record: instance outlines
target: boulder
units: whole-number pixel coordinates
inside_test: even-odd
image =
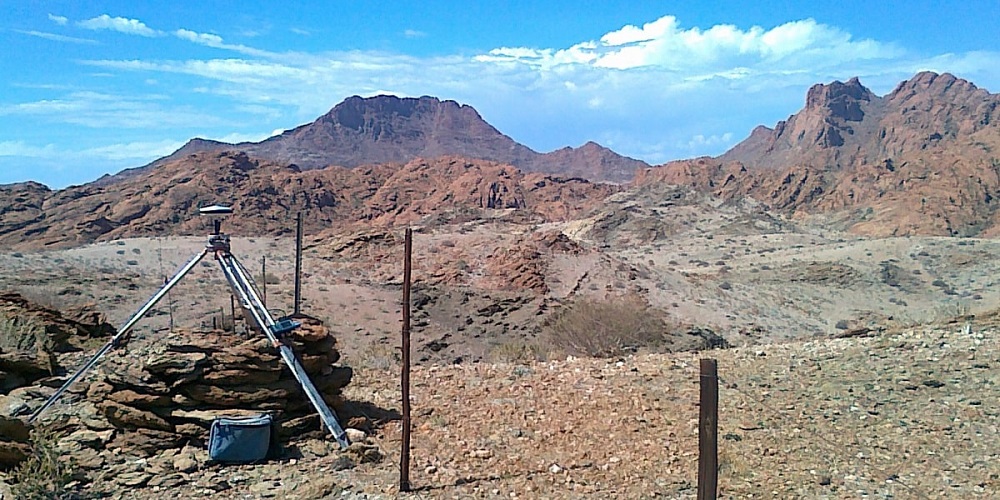
[[[150,429],[164,431],[174,431],[173,425],[172,425],[164,419],[152,412],[121,404],[111,401],[105,400],[97,405],[110,422],[117,428],[132,429]]]

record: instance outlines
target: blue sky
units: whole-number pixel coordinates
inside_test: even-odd
[[[880,96],[920,70],[949,71],[995,93],[1000,91],[1000,39],[995,32],[1000,13],[998,0],[944,4],[927,1],[893,2],[742,2],[590,2],[586,1],[402,2],[344,1],[314,2],[209,1],[137,2],[63,2],[0,0],[0,183],[35,180],[56,188],[84,182],[167,155],[194,136],[227,141],[257,140],[310,121],[351,95],[433,96],[472,105],[500,131],[540,152],[596,141],[619,152],[654,163],[722,152],[740,141],[759,123],[770,126],[802,108],[809,85],[857,77]]]

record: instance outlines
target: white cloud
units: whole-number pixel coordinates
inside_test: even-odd
[[[901,51],[892,44],[866,40],[855,41],[849,34],[837,28],[818,23],[812,19],[789,22],[768,30],[758,26],[743,30],[733,25],[720,24],[704,30],[696,27],[684,30],[674,16],[665,16],[640,27],[630,25],[605,34],[597,41],[582,42],[565,49],[541,49],[518,47],[507,47],[495,49],[478,60],[494,62],[516,62],[547,69],[566,64],[590,64],[597,67],[622,70],[649,67],[678,71],[711,72],[727,72],[735,66],[763,67],[770,70],[825,67],[848,61],[884,59],[900,55]]]
[[[125,143],[118,143],[76,150],[63,149],[53,144],[48,144],[41,146],[28,144],[22,141],[0,141],[0,156],[42,159],[55,159],[71,157],[79,159],[117,161],[126,160],[142,160],[147,161],[167,155],[175,151],[183,145],[185,141],[165,140],[159,141],[137,141]]]
[[[57,99],[50,99],[0,106],[0,116],[14,116],[37,117],[49,122],[74,124],[90,128],[127,129],[142,129],[180,126],[237,124],[233,122],[228,122],[188,106],[166,106],[167,96],[152,94],[137,96],[126,96],[86,91],[76,91]]]
[[[19,33],[37,37],[54,41],[81,44],[86,44],[95,45],[100,43],[94,40],[74,37],[71,37],[52,33],[35,31],[33,30],[13,30]]]
[[[209,46],[217,47],[223,45],[223,40],[220,36],[212,34],[200,33],[184,29],[179,29],[174,32],[176,37],[196,43]]]
[[[295,34],[303,36],[308,36],[312,35],[312,32],[308,30],[300,28],[294,27],[288,29]]]
[[[115,31],[127,34],[149,37],[161,36],[163,33],[157,30],[152,29],[139,20],[120,17],[112,17],[106,14],[100,16],[78,22],[77,25],[83,28],[91,30],[108,30]]]
[[[21,141],[0,141],[0,157],[18,157],[41,158],[49,158],[57,156],[59,153],[55,145],[49,144],[42,146],[29,145]]]
[[[48,19],[59,25],[66,25],[68,21],[68,18],[61,16],[55,15],[50,13],[49,15],[48,13]]]
[[[406,29],[403,33],[403,37],[414,39],[419,38],[423,38],[427,36],[427,33],[425,32],[413,29]]]
[[[276,54],[243,45],[225,43],[223,38],[217,35],[209,33],[201,33],[181,28],[173,32],[177,38],[210,47],[233,51],[256,57],[274,57]]]
[[[232,144],[236,144],[246,142],[260,142],[276,134],[260,133],[231,133],[220,137],[216,136],[206,135],[205,138],[211,139]]]
[[[731,132],[727,132],[720,135],[712,135],[696,134],[687,142],[686,146],[692,151],[703,150],[707,147],[728,146],[726,147],[733,145],[733,135]]]
[[[169,155],[184,145],[186,141],[166,140],[156,141],[137,141],[125,143],[119,143],[84,149],[80,151],[72,153],[82,156],[101,160],[118,161],[126,160],[147,161]]]

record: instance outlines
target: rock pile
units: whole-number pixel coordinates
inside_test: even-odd
[[[26,425],[20,420],[13,418],[0,415],[0,469],[6,470],[17,464],[26,458],[30,452],[29,437],[29,431]]]
[[[116,328],[109,323],[104,315],[95,311],[93,304],[76,307],[63,312],[57,311],[35,303],[20,294],[12,292],[0,292],[0,318],[22,321],[31,321],[44,330],[53,351],[58,352],[66,352],[78,349],[87,338],[103,338],[114,334]]]
[[[152,454],[167,448],[177,448],[189,443],[205,444],[212,419],[218,416],[234,416],[271,412],[279,422],[279,436],[300,435],[320,430],[319,418],[295,379],[280,358],[278,352],[265,337],[254,334],[249,338],[233,333],[213,331],[176,333],[167,340],[126,356],[109,355],[98,371],[96,379],[84,388],[88,400],[116,431],[107,446]],[[327,403],[335,407],[339,404],[341,389],[351,381],[352,369],[334,365],[339,358],[334,339],[318,319],[305,318],[303,327],[287,335],[285,341],[292,345],[298,358]],[[81,418],[83,424],[94,430],[106,429],[102,422],[89,423]]]

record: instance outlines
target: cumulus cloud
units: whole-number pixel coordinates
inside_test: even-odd
[[[50,13],[49,15],[48,13],[48,19],[59,25],[66,25],[69,19],[63,16],[54,15]]]
[[[94,40],[67,36],[46,32],[42,32],[31,30],[15,30],[16,32],[49,40],[61,42],[80,44],[86,44],[95,45],[99,43]]]
[[[476,59],[486,62],[515,62],[546,69],[568,64],[589,64],[597,67],[621,70],[649,67],[688,72],[708,72],[725,76],[735,66],[756,67],[770,71],[822,67],[851,60],[882,59],[897,56],[902,52],[892,44],[866,40],[854,40],[851,35],[837,28],[808,19],[790,22],[768,29],[758,26],[744,30],[730,24],[720,24],[703,30],[695,26],[685,30],[674,16],[665,16],[639,27],[631,25],[606,33],[596,41],[581,42],[565,49],[539,49],[520,47],[504,47],[495,49]]]
[[[85,29],[94,30],[108,30],[115,31],[127,34],[148,37],[155,37],[164,34],[157,30],[152,29],[139,20],[120,17],[112,17],[105,14],[96,17],[78,22],[77,25]]]

